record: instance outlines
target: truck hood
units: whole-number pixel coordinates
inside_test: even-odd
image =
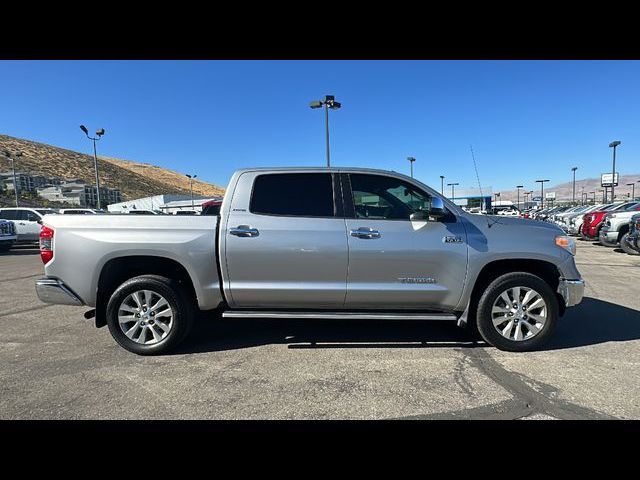
[[[512,217],[492,215],[472,215],[468,214],[463,217],[475,226],[479,230],[483,232],[503,230],[507,230],[510,232],[523,232],[532,229],[540,229],[560,234],[564,233],[560,227],[552,223],[535,220],[516,217]]]

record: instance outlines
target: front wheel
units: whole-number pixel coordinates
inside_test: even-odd
[[[188,335],[193,323],[193,301],[180,283],[174,280],[155,275],[143,275],[128,280],[118,287],[112,295],[107,305],[106,316],[109,331],[118,344],[127,350],[140,355],[150,355],[163,354],[175,347]]]
[[[640,255],[640,252],[634,249],[628,244],[627,240],[629,236],[629,234],[627,231],[621,238],[620,242],[620,246],[627,254],[632,255]]]
[[[550,338],[556,325],[559,314],[558,300],[552,288],[541,278],[525,272],[516,272],[500,276],[489,285],[479,300],[477,312],[477,328],[483,339],[500,350],[511,351],[529,351],[538,349]]]

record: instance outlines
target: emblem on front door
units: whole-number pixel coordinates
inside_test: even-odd
[[[463,243],[463,241],[462,237],[458,236],[445,236],[443,239],[444,243]]]

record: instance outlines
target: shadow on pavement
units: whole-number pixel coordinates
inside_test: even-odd
[[[628,341],[640,339],[640,311],[586,296],[578,306],[568,309],[564,317],[560,319],[555,333],[544,350],[551,350],[584,346],[615,341]]]
[[[178,354],[231,350],[271,344],[283,344],[293,349],[360,348],[415,348],[468,347],[487,346],[484,342],[475,340],[471,335],[451,322],[356,320],[272,319],[223,319],[212,314],[198,320],[189,338],[173,353]]]
[[[0,256],[10,256],[33,255],[40,254],[39,245],[35,244],[36,245],[28,244],[26,245],[16,245],[12,246],[10,250],[2,253],[1,252]]]
[[[239,349],[271,344],[287,345],[292,349],[361,348],[464,348],[487,347],[486,343],[477,339],[451,322],[358,320],[343,321],[337,320],[223,319],[211,313],[197,320],[191,336],[172,354],[198,353]],[[555,350],[585,346],[608,342],[640,340],[640,311],[586,296],[580,305],[569,309],[559,322],[556,331],[544,350]]]

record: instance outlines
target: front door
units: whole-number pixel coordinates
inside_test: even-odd
[[[462,224],[451,214],[439,221],[413,221],[409,218],[412,213],[427,208],[430,201],[428,193],[403,180],[381,174],[349,174],[350,181],[343,182],[345,193],[345,209],[352,218],[347,218],[349,260],[346,307],[361,309],[453,309],[460,300],[467,272],[467,254],[466,233]]]
[[[223,250],[225,257],[222,267],[227,271],[226,293],[233,308],[339,308],[343,306],[346,292],[347,258],[347,241],[345,221],[336,207],[334,177],[331,173],[273,173],[248,172],[241,175],[235,188],[226,224],[222,226],[224,238]]]

